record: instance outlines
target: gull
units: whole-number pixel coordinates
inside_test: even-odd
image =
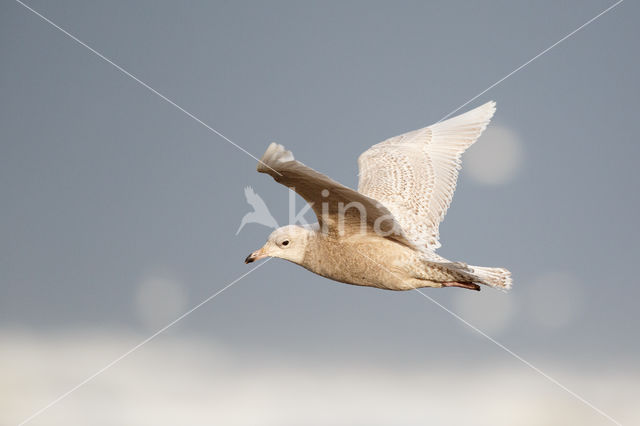
[[[511,274],[507,269],[475,266],[448,260],[435,253],[439,246],[439,228],[453,197],[463,152],[479,138],[495,112],[495,103],[491,101],[473,110],[439,123],[390,138],[371,147],[358,158],[359,178],[357,191],[342,185],[296,160],[291,152],[274,142],[269,146],[258,164],[257,171],[271,175],[277,182],[295,191],[310,204],[318,220],[316,224],[304,226],[290,225],[274,230],[262,248],[253,252],[245,259],[246,264],[265,257],[281,258],[299,265],[319,275],[339,282],[388,290],[407,290],[426,287],[458,287],[471,290],[480,290],[480,284],[507,291],[512,285]]]

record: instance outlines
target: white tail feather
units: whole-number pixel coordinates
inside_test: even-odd
[[[473,271],[472,273],[480,279],[479,283],[483,284],[505,291],[511,290],[512,284],[511,272],[506,269],[502,268],[482,267],[469,265],[469,268]]]

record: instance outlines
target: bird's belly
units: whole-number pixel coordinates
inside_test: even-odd
[[[414,255],[412,250],[398,244],[390,242],[381,246],[373,246],[356,242],[340,242],[333,246],[330,254],[323,256],[319,256],[306,268],[317,274],[333,280],[349,284],[374,287],[392,290],[406,290],[412,286],[409,282],[411,278],[407,271],[405,266]]]

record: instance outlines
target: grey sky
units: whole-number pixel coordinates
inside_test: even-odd
[[[241,217],[249,210],[242,189],[250,184],[264,199],[280,224],[287,220],[287,191],[267,176],[256,174],[253,160],[16,3],[4,0],[0,6],[0,134],[0,327],[52,332],[90,328],[115,328],[148,332],[135,306],[140,284],[147,276],[169,277],[183,286],[186,307],[195,304],[246,271],[243,258],[262,244],[270,230],[249,224],[235,237]],[[526,2],[189,2],[33,2],[31,6],[259,157],[272,140],[283,144],[308,165],[349,186],[357,186],[357,156],[369,146],[388,137],[431,124],[610,5],[608,1]],[[637,334],[639,285],[634,270],[640,252],[637,120],[640,64],[637,53],[639,4],[627,1],[460,111],[465,111],[492,99],[498,103],[493,123],[514,132],[522,144],[522,162],[513,179],[503,185],[481,185],[463,171],[450,211],[441,227],[442,255],[480,265],[509,267],[515,278],[511,295],[477,294],[477,311],[505,305],[500,297],[510,298],[508,324],[496,333],[502,342],[534,360],[553,360],[557,373],[578,365],[609,369],[640,356]],[[491,360],[517,365],[509,356],[415,293],[394,293],[333,283],[285,261],[274,260],[180,323],[170,334],[197,334],[244,350],[319,356],[366,355],[369,360],[423,361],[429,359]],[[544,281],[557,273],[576,281],[562,301],[580,300],[574,316],[560,327],[544,327],[534,316],[555,293]],[[470,306],[456,290],[427,292],[450,308]]]

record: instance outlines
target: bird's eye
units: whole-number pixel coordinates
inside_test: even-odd
[[[283,246],[287,246],[289,244],[289,240],[285,240],[280,244]]]

